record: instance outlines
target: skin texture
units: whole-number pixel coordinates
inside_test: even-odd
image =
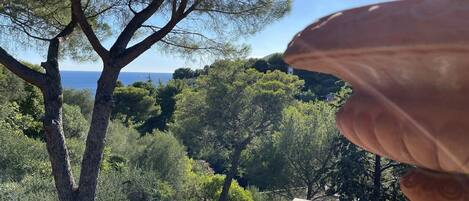
[[[410,200],[419,200],[452,201],[464,201],[469,200],[469,178],[465,175],[451,175],[428,171],[424,170],[415,169],[410,171],[401,178],[401,189],[406,195]]]
[[[452,200],[469,200],[456,195],[458,190],[438,191],[443,184],[435,184],[434,188],[428,188],[422,184],[440,181],[453,185],[455,189],[468,189],[468,183],[456,181],[469,173],[469,153],[466,148],[469,144],[469,124],[467,117],[469,110],[466,106],[469,101],[469,58],[469,21],[463,19],[469,19],[469,2],[451,0],[397,1],[343,11],[323,18],[307,27],[294,38],[285,52],[285,61],[296,68],[332,74],[350,83],[355,92],[337,115],[337,125],[342,134],[355,144],[369,151],[388,158],[438,172],[439,176],[413,171],[403,181],[416,177],[420,186],[402,186],[403,192],[413,201]]]

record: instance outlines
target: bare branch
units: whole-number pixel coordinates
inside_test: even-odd
[[[128,4],[127,4],[129,9],[134,15],[137,14],[137,10],[136,12],[132,7],[131,2],[132,4],[132,0],[128,0]]]
[[[116,6],[118,4],[116,3],[114,4],[113,4],[91,15],[85,17],[88,19],[91,19],[96,17],[110,10]]]
[[[49,41],[49,39],[34,35],[27,30],[27,28],[29,29],[33,29],[33,28],[27,25],[27,24],[16,19],[11,16],[8,16],[13,24],[15,24],[19,27],[13,27],[13,28],[23,32],[28,36],[35,39],[43,41]]]
[[[252,12],[263,7],[259,6],[258,7],[254,7],[249,9],[237,11],[227,11],[223,10],[211,9],[205,8],[195,9],[195,11],[206,12],[210,12],[226,14],[231,15],[241,15],[243,14]]]
[[[73,31],[77,24],[77,22],[72,17],[72,19],[62,31],[53,38],[63,38],[69,36]]]
[[[192,50],[215,50],[222,51],[222,49],[216,47],[212,47],[206,46],[208,47],[189,46],[181,44],[180,44],[163,39],[160,40],[160,41],[165,44],[181,48]]]
[[[196,0],[187,10],[185,10],[188,0],[182,0],[175,16],[170,19],[168,23],[160,29],[138,43],[129,48],[125,49],[121,57],[120,56],[118,61],[119,65],[123,67],[132,61],[144,52],[150,48],[157,42],[164,38],[176,25],[178,23],[194,10],[200,2],[200,0]]]
[[[397,163],[390,163],[385,166],[383,167],[382,168],[380,171],[383,172],[388,169],[391,168],[395,167],[399,167],[401,165]]]
[[[73,14],[80,25],[80,26],[91,44],[93,48],[97,53],[103,60],[108,60],[110,56],[109,51],[104,48],[94,32],[91,26],[88,22],[86,17],[83,12],[80,0],[71,0],[72,2],[72,8]]]
[[[130,21],[125,28],[118,37],[116,41],[112,47],[111,46],[110,52],[114,54],[116,53],[118,54],[122,52],[120,51],[124,51],[131,39],[137,30],[141,27],[143,23],[151,17],[160,7],[164,1],[165,0],[153,0],[148,6],[141,11],[135,14],[135,15]],[[130,3],[129,2],[129,7],[131,7]]]

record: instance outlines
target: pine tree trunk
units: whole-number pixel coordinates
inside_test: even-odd
[[[236,148],[233,153],[232,155],[231,164],[230,170],[228,174],[225,178],[221,194],[220,195],[219,201],[228,201],[229,190],[231,185],[232,181],[237,174],[238,170],[239,163],[242,150],[241,148]]]
[[[58,71],[58,67],[51,68],[47,73],[47,84],[42,91],[44,99],[45,111],[45,115],[43,121],[47,149],[52,168],[52,174],[54,178],[55,184],[58,194],[59,200],[64,201],[71,201],[75,200],[75,185],[71,169],[68,151],[65,142],[62,123],[62,89],[60,79],[60,75]]]
[[[374,185],[373,195],[372,198],[377,201],[381,200],[380,196],[381,192],[381,156],[377,155],[375,155],[374,175],[373,181]]]
[[[314,195],[313,194],[313,186],[312,184],[308,184],[307,189],[307,200],[312,200],[312,199]]]
[[[105,138],[109,122],[112,109],[112,97],[118,77],[120,68],[113,68],[112,64],[105,65],[105,66],[98,82],[98,87],[96,93],[94,106],[90,128],[87,138],[85,152],[83,158],[79,186],[79,201],[94,201],[96,192],[97,181],[99,173],[100,164],[105,143]]]

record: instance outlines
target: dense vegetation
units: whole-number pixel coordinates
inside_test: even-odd
[[[249,0],[245,1],[231,0],[216,1],[206,0],[99,0],[86,1],[78,0],[64,1],[50,0],[17,0],[0,2],[0,63],[14,74],[38,89],[43,98],[44,113],[41,117],[44,138],[58,199],[62,201],[95,201],[100,167],[105,159],[106,139],[111,117],[117,121],[121,120],[127,126],[139,125],[147,118],[158,113],[158,107],[145,108],[153,105],[150,98],[146,95],[144,90],[133,88],[121,88],[114,94],[118,84],[117,80],[122,69],[152,47],[157,47],[160,51],[181,57],[195,57],[242,58],[249,50],[248,45],[238,43],[242,37],[255,34],[271,23],[277,20],[289,12],[292,0]],[[95,93],[86,141],[79,174],[73,174],[69,149],[64,131],[63,113],[65,109],[61,79],[59,60],[67,57],[77,61],[91,60],[99,58],[102,62],[102,69]],[[38,69],[32,68],[18,59],[13,53],[17,47],[24,47],[46,56]],[[139,107],[137,113],[132,113],[131,109],[125,104],[127,100]],[[219,200],[227,200],[227,184]],[[151,130],[154,122],[150,121],[150,127],[142,126],[140,130]],[[103,45],[105,39],[110,39],[114,42]],[[113,112],[113,108],[123,107],[121,111]],[[169,114],[167,109],[161,117]],[[116,105],[115,98],[120,100]]]
[[[262,59],[234,60],[217,61],[201,70],[179,69],[173,80],[165,84],[154,84],[151,80],[117,87],[114,93],[114,108],[105,146],[96,196],[96,200],[180,200],[281,201],[299,197],[314,200],[405,200],[399,191],[397,179],[404,166],[368,153],[352,144],[338,134],[334,120],[335,113],[351,91],[349,87],[333,77],[321,74],[302,71],[287,75],[287,67],[278,53]],[[1,66],[0,71],[0,184],[0,200],[57,200],[57,195],[50,171],[51,167],[45,146],[41,120],[44,114],[42,98],[37,88],[24,82]],[[79,172],[94,100],[89,91],[66,89],[64,93],[63,119],[64,131],[74,173]]]

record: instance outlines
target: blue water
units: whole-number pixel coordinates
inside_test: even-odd
[[[90,90],[94,93],[97,87],[97,81],[99,78],[101,72],[95,72],[73,71],[61,71],[62,83],[63,87],[67,89],[85,89]],[[146,81],[150,77],[152,81],[156,84],[160,83],[158,82],[164,83],[168,82],[172,77],[172,73],[156,73],[124,72],[120,72],[119,79],[124,85],[128,85],[138,81]]]

